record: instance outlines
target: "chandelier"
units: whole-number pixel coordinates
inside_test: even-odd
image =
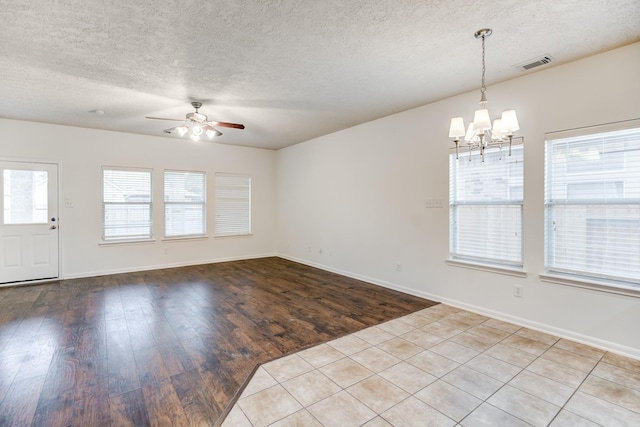
[[[482,40],[482,76],[480,108],[475,111],[474,120],[465,128],[463,117],[455,117],[451,119],[449,134],[455,144],[456,160],[459,156],[459,146],[465,143],[469,152],[469,161],[471,161],[471,151],[479,150],[483,163],[485,156],[485,149],[496,147],[500,149],[500,158],[501,158],[503,144],[508,143],[509,150],[508,154],[511,155],[511,146],[514,139],[524,139],[521,137],[513,138],[514,131],[520,130],[515,110],[507,110],[502,113],[501,118],[495,119],[492,125],[487,105],[485,78],[485,39],[492,34],[492,29],[482,29],[475,32],[474,37]],[[465,141],[460,143],[463,136]]]

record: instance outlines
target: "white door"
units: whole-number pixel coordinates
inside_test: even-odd
[[[54,278],[58,278],[58,183],[57,164],[31,163],[0,161],[0,190],[2,194],[0,201],[0,284]]]

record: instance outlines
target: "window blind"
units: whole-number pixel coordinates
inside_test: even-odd
[[[165,237],[203,236],[206,230],[205,199],[205,188],[206,176],[204,172],[164,171],[165,231]]]
[[[215,177],[215,236],[222,236],[246,235],[251,233],[251,178],[245,175],[223,174],[218,173]]]
[[[450,255],[452,259],[512,267],[521,267],[523,263],[522,213],[523,203],[523,145],[512,146],[512,155],[508,157],[506,150],[492,149],[485,151],[485,162],[482,162],[479,153],[461,153],[457,161],[454,153],[450,157],[450,206]]]
[[[151,185],[151,170],[134,170],[103,168],[103,240],[152,238],[152,208]]]
[[[591,278],[630,282],[640,286],[640,120],[636,128],[612,130],[609,124],[604,133],[600,127],[593,128],[589,134],[581,130],[574,136],[566,132],[560,135],[548,134],[546,140],[545,177],[545,266],[548,271],[571,274]]]

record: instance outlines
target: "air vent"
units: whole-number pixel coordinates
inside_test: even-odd
[[[539,58],[534,59],[523,64],[516,66],[516,68],[520,68],[525,70],[529,70],[540,66],[548,64],[554,60],[550,55],[546,55]]]

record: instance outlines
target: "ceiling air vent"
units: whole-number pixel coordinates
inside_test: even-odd
[[[546,55],[539,58],[534,59],[523,64],[516,66],[516,68],[520,68],[525,70],[529,70],[536,67],[548,64],[554,60],[550,55]]]

